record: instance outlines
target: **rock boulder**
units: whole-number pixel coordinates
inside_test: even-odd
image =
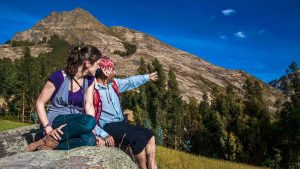
[[[66,151],[58,150],[45,150],[27,153],[21,151],[34,140],[39,138],[40,134],[38,125],[32,125],[11,130],[3,132],[0,132],[0,168],[10,169],[33,168],[68,168],[77,169],[86,168],[109,169],[126,169],[137,168],[136,164],[132,160],[130,157],[121,150],[116,148],[100,147],[81,147]]]

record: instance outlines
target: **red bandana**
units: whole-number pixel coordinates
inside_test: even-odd
[[[105,56],[103,56],[100,60],[100,61],[99,65],[102,71],[105,75],[105,76],[109,76],[111,73],[114,67],[114,63],[113,62],[109,57]]]

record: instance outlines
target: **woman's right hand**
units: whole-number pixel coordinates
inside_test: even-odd
[[[155,72],[150,73],[149,75],[149,79],[152,81],[156,81],[158,79],[158,75],[156,70]]]
[[[55,129],[54,129],[50,126],[45,129],[46,133],[47,134],[51,136],[56,140],[57,140],[57,141],[61,139],[60,135],[61,137],[64,133],[60,130],[68,124],[63,124],[65,125],[62,125],[59,127]]]
[[[114,147],[115,145],[114,138],[110,135],[108,136],[104,139],[105,141],[106,146],[110,147]]]

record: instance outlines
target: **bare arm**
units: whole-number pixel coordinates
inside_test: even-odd
[[[39,118],[41,122],[43,127],[45,127],[49,122],[48,118],[47,118],[45,106],[46,104],[50,99],[55,90],[55,87],[53,83],[49,81],[47,81],[40,94],[36,102],[36,110]],[[51,126],[46,128],[46,133],[48,134],[53,130]]]
[[[53,129],[51,125],[47,126],[47,128],[46,126],[49,122],[46,112],[45,106],[48,101],[49,101],[55,90],[55,87],[53,83],[49,81],[47,81],[38,98],[36,102],[36,110],[38,114],[38,116],[41,122],[43,127],[45,127],[46,127],[45,129],[46,134],[47,134],[53,137],[54,139],[59,140],[62,138],[60,136],[64,134],[61,130],[67,124],[64,124],[59,127],[55,129]]]
[[[88,87],[88,88],[85,95],[85,110],[86,114],[88,114],[94,116],[95,116],[95,112],[93,102],[93,96],[95,81]]]

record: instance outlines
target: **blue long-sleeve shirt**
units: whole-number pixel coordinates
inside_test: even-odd
[[[101,127],[97,126],[96,127],[96,134],[100,136],[102,139],[106,138],[109,134],[103,130],[103,128],[107,123],[124,121],[124,118],[123,113],[118,95],[117,95],[112,87],[113,83],[109,83],[107,87],[98,83],[97,82],[95,87],[98,91],[102,102],[102,106],[101,115],[99,119],[99,123]],[[114,79],[117,84],[120,93],[128,91],[136,88],[145,83],[149,81],[149,74],[145,75],[139,75],[133,76],[123,79],[114,78]]]

